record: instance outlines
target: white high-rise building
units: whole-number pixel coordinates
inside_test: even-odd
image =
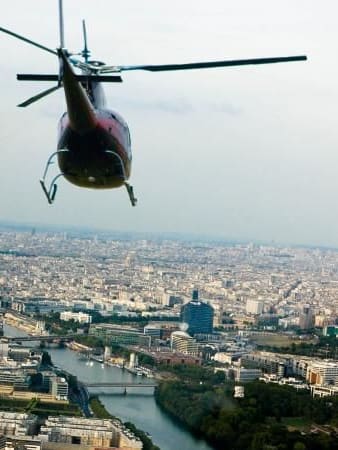
[[[111,350],[110,346],[105,346],[104,353],[104,361],[108,361],[111,357]]]
[[[137,354],[133,353],[130,354],[129,368],[132,369],[133,369],[138,366],[138,358]]]
[[[248,299],[246,303],[246,312],[249,314],[253,314],[257,315],[262,314],[263,310],[263,302],[258,300],[256,300]]]

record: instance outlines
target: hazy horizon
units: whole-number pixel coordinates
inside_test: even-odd
[[[224,245],[228,246],[243,245],[253,245],[276,248],[293,248],[316,249],[338,251],[338,247],[327,245],[318,245],[310,243],[284,242],[260,240],[247,238],[239,239],[231,239],[224,235],[210,234],[206,233],[202,234],[191,232],[163,231],[153,230],[144,231],[132,230],[116,230],[112,229],[73,225],[38,223],[31,223],[4,221],[0,221],[0,231],[6,231],[33,232],[38,234],[51,233],[69,233],[70,237],[87,236],[96,236],[99,238],[138,240],[166,240]]]

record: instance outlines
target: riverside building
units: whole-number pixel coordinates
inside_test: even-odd
[[[50,389],[52,396],[58,400],[68,400],[68,384],[64,377],[60,377],[55,376],[51,378]]]
[[[197,356],[199,348],[197,343],[195,339],[185,332],[181,331],[176,331],[171,334],[171,349],[177,352],[188,355]]]
[[[73,417],[57,416],[50,416],[46,421],[44,426],[42,426],[38,437],[43,441],[67,444],[87,445],[99,448],[110,448],[110,447],[142,450],[142,442],[117,419],[110,420],[104,419],[89,419]]]
[[[150,347],[151,337],[145,335],[141,332],[135,328],[110,324],[102,323],[104,324],[97,324],[91,325],[89,330],[89,334],[104,339],[106,344],[138,345],[148,347]]]

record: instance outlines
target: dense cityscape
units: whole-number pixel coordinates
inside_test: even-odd
[[[334,249],[288,247],[182,239],[167,239],[157,236],[144,238],[103,233],[60,232],[8,227],[0,230],[0,298],[4,332],[0,345],[0,431],[3,448],[55,449],[124,448],[162,448],[159,442],[152,443],[148,430],[141,430],[121,420],[118,411],[106,411],[103,397],[92,392],[95,386],[112,387],[127,395],[136,387],[155,397],[156,403],[170,415],[175,416],[192,434],[196,434],[196,425],[186,413],[184,417],[172,408],[165,392],[175,388],[175,383],[204,386],[219,400],[222,394],[231,404],[230,411],[243,409],[254,394],[257,382],[261,391],[278,388],[299,400],[306,396],[314,411],[318,406],[328,409],[338,394],[338,359],[336,341],[338,333],[338,251]],[[293,433],[290,446],[282,447],[270,437],[256,446],[257,435],[229,445],[223,425],[218,437],[211,433],[202,416],[198,418],[200,437],[213,448],[289,448],[310,449],[314,438],[336,441],[338,420],[335,410],[320,421],[314,413],[296,427],[294,418],[301,421],[295,407],[286,417],[280,412],[286,432]],[[59,363],[55,365],[53,347],[72,353],[88,363],[130,374],[128,381],[110,379],[106,383],[80,378]],[[265,434],[276,438],[264,416]],[[25,332],[6,336],[8,328]],[[183,399],[178,387],[170,396]]]

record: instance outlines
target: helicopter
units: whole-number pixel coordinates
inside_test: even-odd
[[[71,53],[66,49],[64,35],[63,0],[58,0],[60,45],[56,50],[52,49],[0,26],[0,31],[56,56],[59,62],[59,74],[17,74],[18,81],[53,81],[57,84],[18,104],[19,107],[27,107],[63,87],[67,109],[60,118],[58,125],[58,134],[56,150],[48,159],[40,184],[49,204],[54,202],[57,190],[56,182],[61,176],[73,184],[80,187],[98,189],[110,189],[125,186],[132,206],[137,203],[133,188],[128,181],[131,174],[132,155],[130,133],[126,121],[116,112],[107,108],[102,83],[112,82],[117,83],[122,82],[121,72],[139,70],[156,72],[199,69],[303,61],[307,59],[305,55],[202,62],[154,65],[110,65],[90,59],[91,52],[88,48],[86,25],[84,19],[82,23],[84,47],[80,53]],[[60,172],[47,183],[48,172],[56,157]]]

